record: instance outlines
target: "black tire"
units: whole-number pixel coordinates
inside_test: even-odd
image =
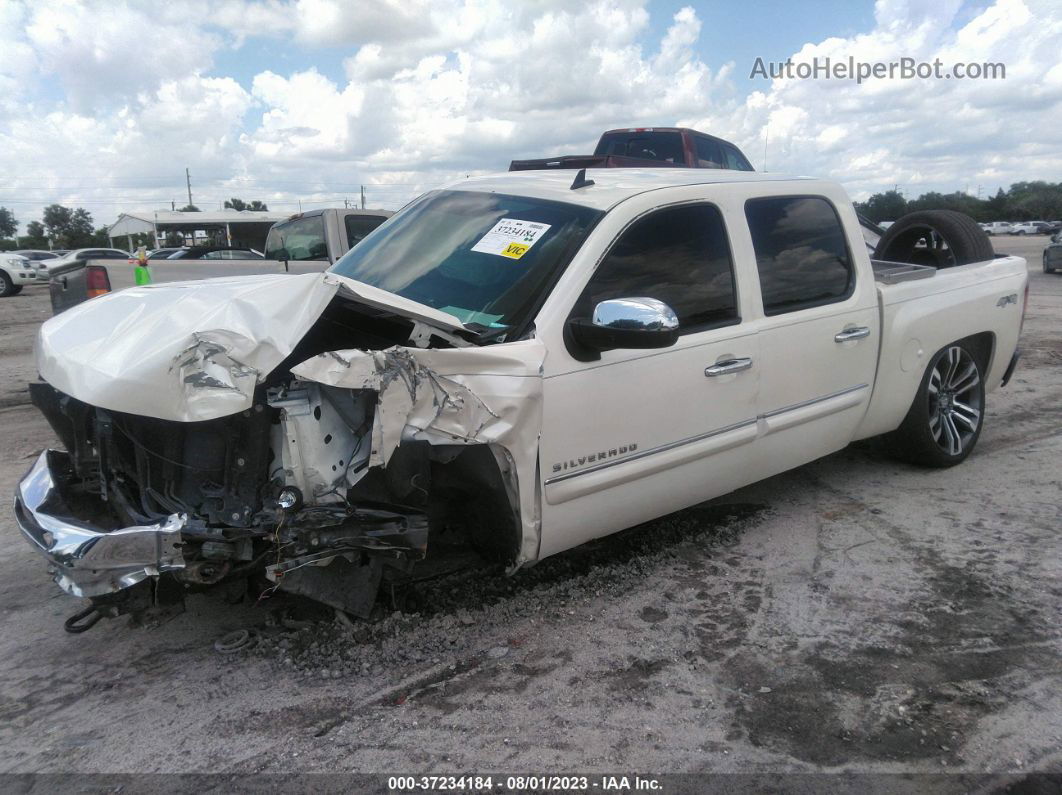
[[[934,356],[926,370],[913,403],[901,426],[886,438],[894,454],[903,460],[922,466],[944,468],[961,463],[975,447],[983,425],[985,398],[983,369],[976,352],[963,343],[957,342],[945,347]]]
[[[18,294],[23,290],[23,285],[15,285],[10,276],[6,273],[0,270],[0,297],[10,297]]]
[[[1043,272],[1046,274],[1050,274],[1054,272],[1054,269],[1048,265],[1048,260],[1046,252],[1043,257]]]
[[[875,248],[874,259],[934,266],[940,268],[960,265],[992,259],[995,255],[989,237],[973,219],[965,214],[949,210],[915,211],[902,217],[887,229]],[[924,247],[917,246],[921,242],[925,243]]]

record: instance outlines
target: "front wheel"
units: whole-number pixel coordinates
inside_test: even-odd
[[[16,295],[22,291],[22,285],[16,285],[7,273],[0,271],[0,297],[8,297]]]
[[[1053,273],[1053,268],[1049,267],[1046,253],[1043,257],[1043,273],[1048,274]]]
[[[892,447],[899,457],[912,463],[933,467],[951,467],[965,460],[976,444],[982,428],[985,402],[984,379],[981,366],[973,352],[962,343],[953,343],[935,355],[924,375],[914,402],[900,427],[891,435]]]

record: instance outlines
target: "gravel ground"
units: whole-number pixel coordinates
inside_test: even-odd
[[[1062,595],[1059,491],[1062,454],[1062,276],[1040,274],[1040,241],[1001,239],[996,248],[1029,257],[1033,291],[1022,345],[1026,355],[1011,386],[990,396],[986,425],[976,453],[960,468],[930,472],[894,463],[866,443],[727,496],[553,558],[510,579],[494,571],[455,574],[420,587],[421,613],[395,613],[372,625],[352,624],[279,598],[230,606],[218,597],[192,597],[185,613],[159,626],[131,628],[125,620],[105,622],[83,636],[65,635],[60,623],[78,604],[54,587],[6,512],[0,520],[0,773],[31,772],[518,772],[1000,773],[1062,772]],[[0,490],[8,494],[38,450],[54,442],[47,426],[27,404],[20,384],[32,376],[32,331],[48,313],[44,291],[0,301],[0,360],[8,377],[0,393]],[[214,651],[215,639],[239,629],[252,629],[252,645],[231,655]],[[935,789],[968,792],[971,779],[955,776],[936,780]]]

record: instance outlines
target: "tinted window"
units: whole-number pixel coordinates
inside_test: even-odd
[[[267,259],[288,260],[320,260],[327,259],[327,249],[323,218],[319,215],[298,218],[276,225],[270,229],[267,237],[265,255]]]
[[[651,297],[667,303],[678,315],[681,330],[688,331],[710,324],[720,324],[738,321],[738,314],[730,249],[721,215],[713,205],[695,205],[660,210],[634,223],[613,246],[592,277],[577,306],[576,314],[589,317],[598,302],[612,298]]]
[[[603,135],[594,154],[601,155],[618,155],[676,163],[686,163],[681,133],[675,132],[656,132],[648,131],[633,133],[615,133]]]
[[[353,247],[386,219],[382,217],[347,215],[344,220],[345,227],[348,239],[348,246]]]
[[[746,202],[745,209],[755,251],[765,314],[774,315],[843,299],[848,295],[852,279],[852,267],[841,223],[832,205],[824,199],[815,197],[756,198]]]
[[[694,137],[698,160],[698,166],[706,168],[722,168],[726,167],[719,143],[708,138]]]
[[[722,148],[725,159],[725,168],[733,170],[752,171],[753,169],[751,165],[748,161],[735,147],[724,144]]]

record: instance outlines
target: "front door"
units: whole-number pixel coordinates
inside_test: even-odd
[[[747,481],[757,430],[756,412],[760,354],[756,334],[741,323],[731,250],[720,210],[700,201],[651,211],[630,225],[613,244],[584,289],[571,315],[588,317],[598,302],[613,298],[650,297],[666,302],[679,317],[681,337],[672,347],[656,350],[610,350],[596,358],[572,347],[551,353],[544,384],[541,472],[543,536],[538,556],[544,557],[606,533],[627,527],[727,492]]]

